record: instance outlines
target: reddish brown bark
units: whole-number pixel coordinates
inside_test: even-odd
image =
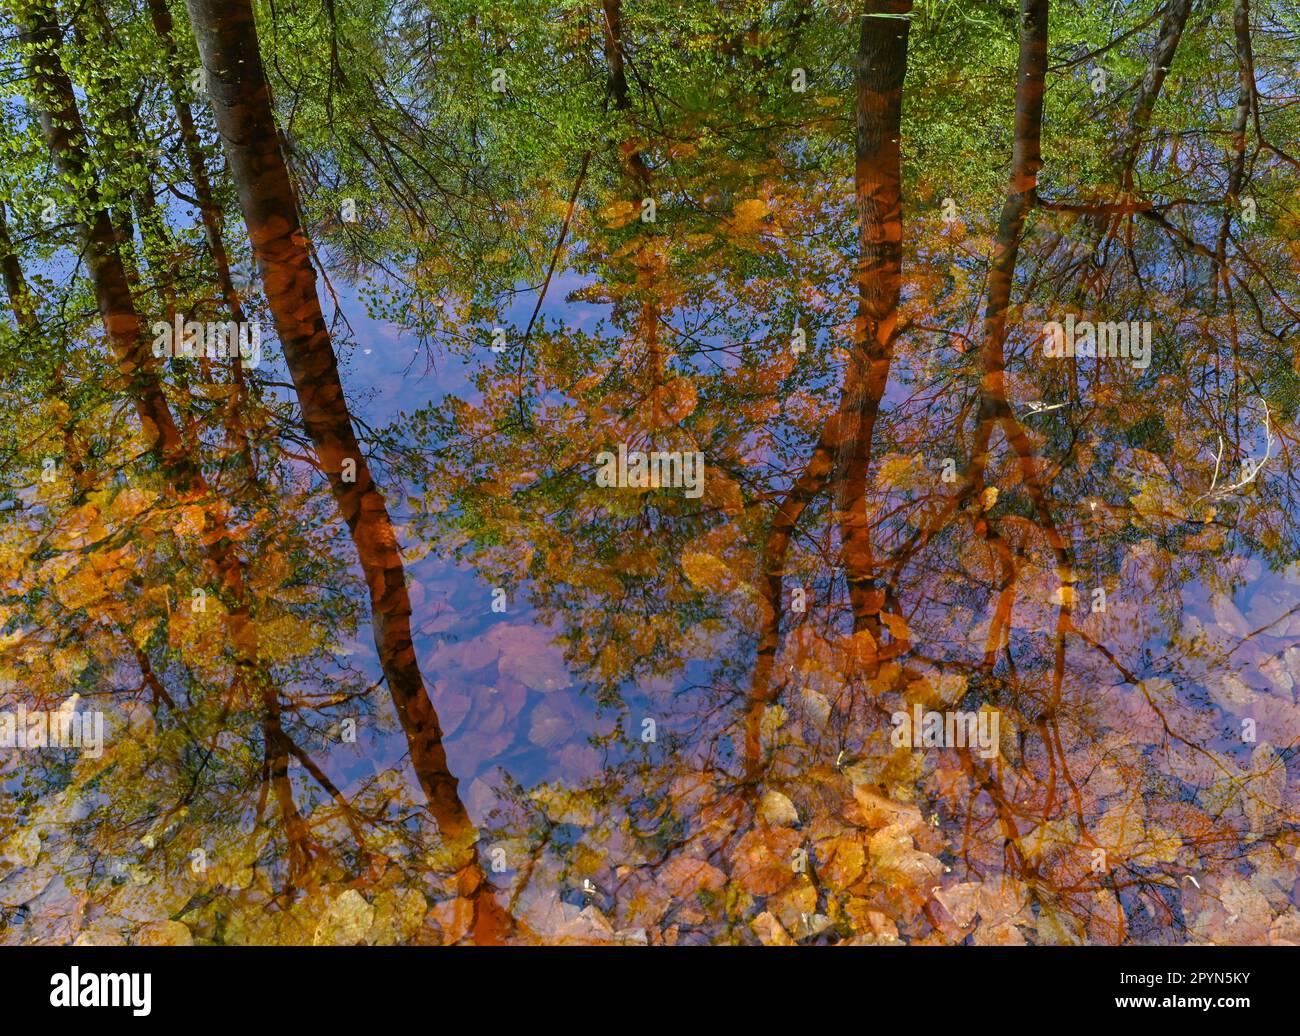
[[[866,485],[874,427],[892,362],[902,278],[901,119],[903,84],[906,73],[910,0],[885,0],[869,4],[861,22],[856,68],[855,197],[859,219],[859,259],[854,278],[858,293],[854,342],[838,412],[827,421],[803,472],[779,503],[764,545],[762,592],[767,606],[758,644],[746,722],[745,764],[750,781],[757,780],[761,766],[760,734],[763,711],[780,693],[773,679],[784,606],[784,578],[787,553],[797,524],[808,504],[834,479],[841,520],[842,553],[856,630],[879,632],[881,604],[866,504]]]
[[[370,596],[374,639],[387,685],[403,727],[413,766],[432,815],[448,842],[470,841],[476,834],[447,762],[441,727],[416,658],[411,629],[411,606],[402,559],[384,498],[374,481],[354,429],[325,320],[293,186],[277,132],[252,9],[247,0],[187,0],[191,22],[207,74],[213,110],[278,335],[303,413],[303,422],[358,553]],[[476,934],[484,941],[495,938],[505,923],[476,863],[465,870],[473,887],[466,892],[480,897]]]
[[[859,220],[859,258],[855,277],[858,294],[853,346],[844,380],[839,411],[836,500],[840,518],[842,549],[855,630],[868,630],[880,641],[882,599],[878,587],[871,524],[867,514],[866,488],[875,423],[888,382],[897,331],[897,312],[902,282],[901,113],[912,2],[908,0],[872,0],[862,16],[856,68],[855,196]]]
[[[1005,370],[1006,324],[1019,252],[1028,216],[1036,202],[1037,176],[1042,166],[1041,145],[1045,77],[1047,60],[1048,0],[1022,0],[1022,23],[1018,66],[1012,164],[1006,197],[999,222],[989,274],[980,357],[982,372],[979,413],[980,426],[973,461],[976,486],[982,485],[993,425],[1000,424],[1021,465],[1026,487],[1065,577],[1069,569],[1068,550],[1054,523],[1038,471],[1038,462],[1027,434],[1009,404]]]
[[[1041,145],[1047,53],[1049,0],[1022,0],[1011,173],[995,240],[994,254],[990,267],[980,355],[982,371],[977,431],[973,450],[971,484],[978,501],[982,492],[993,430],[999,425],[1016,455],[1027,494],[1055,558],[1062,598],[1058,621],[1057,656],[1057,686],[1063,664],[1063,632],[1067,623],[1066,609],[1074,583],[1071,549],[1055,522],[1041,475],[1039,462],[1029,435],[1010,407],[1005,372],[1006,323],[1026,221],[1037,200],[1037,177],[1042,166]],[[986,666],[991,668],[1001,632],[1008,625],[1017,567],[1009,545],[999,535],[994,524],[981,514],[975,519],[1001,562],[1002,578],[986,651]]]

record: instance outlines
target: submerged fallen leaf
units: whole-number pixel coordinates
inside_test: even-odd
[[[363,941],[374,920],[375,910],[356,889],[348,889],[330,903],[318,924],[313,937],[313,945],[353,946]]]

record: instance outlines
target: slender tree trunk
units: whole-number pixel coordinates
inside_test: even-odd
[[[1194,0],[1169,0],[1162,16],[1155,43],[1149,56],[1131,108],[1127,126],[1110,150],[1107,159],[1107,168],[1113,171],[1117,168],[1118,179],[1125,194],[1131,194],[1134,188],[1134,170],[1158,100],[1184,31]],[[1113,221],[1123,219],[1121,215],[1096,213],[1087,217],[1085,222],[1088,244],[1079,254],[1091,256]]]
[[[190,105],[186,100],[185,68],[177,49],[173,19],[166,0],[148,0],[150,16],[164,53],[166,75],[179,130],[181,143],[220,289],[225,299],[232,320],[242,324],[247,320],[241,296],[233,281],[229,256],[222,229],[222,213],[207,172],[205,155]],[[236,353],[230,360],[235,387],[226,408],[226,425],[230,433],[232,444],[252,476],[256,477],[256,460],[241,415],[247,385],[240,356]]]
[[[1017,261],[1027,219],[1036,202],[1037,177],[1042,164],[1040,147],[1047,57],[1048,0],[1021,0],[1022,20],[1011,175],[995,238],[994,252],[988,277],[988,293],[983,320],[980,360],[983,372],[980,389],[979,419],[983,433],[974,459],[977,478],[982,479],[992,427],[1002,421],[1011,444],[1022,460],[1033,456],[1026,432],[1015,418],[1008,401],[1005,368],[1006,320],[1011,301]]]
[[[1194,0],[1169,0],[1162,17],[1155,45],[1149,58],[1131,110],[1128,127],[1111,155],[1122,162],[1124,189],[1131,189],[1133,169],[1142,143],[1142,137],[1150,123],[1153,112],[1182,36]]]
[[[1253,50],[1250,33],[1250,13],[1249,0],[1236,0],[1234,7],[1234,49],[1238,64],[1239,86],[1237,106],[1232,129],[1232,144],[1224,202],[1224,211],[1216,241],[1212,280],[1217,295],[1220,280],[1227,286],[1227,277],[1222,273],[1232,218],[1237,215],[1241,190],[1245,181],[1247,129],[1256,104],[1256,89]]]
[[[147,0],[151,19],[164,51],[167,78],[188,169],[220,287],[224,294],[233,320],[243,322],[245,318],[241,297],[233,282],[229,257],[222,230],[222,215],[207,172],[204,152],[190,105],[185,99],[185,70],[177,49],[173,19],[165,0]],[[235,362],[237,371],[240,365],[237,356]]]
[[[201,475],[185,449],[180,432],[167,403],[134,301],[127,272],[118,248],[118,239],[109,213],[101,203],[99,189],[87,153],[87,138],[72,85],[59,58],[60,37],[53,10],[47,2],[12,4],[32,73],[33,90],[43,135],[56,166],[69,182],[81,185],[88,217],[77,228],[100,312],[118,370],[149,439],[174,484],[185,494],[200,487]]]
[[[799,521],[806,508],[824,489],[834,472],[839,414],[830,417],[823,426],[822,433],[803,471],[778,505],[764,544],[762,580],[759,585],[766,607],[763,612],[745,719],[745,763],[746,783],[756,785],[762,774],[761,728],[764,709],[778,699],[781,688],[774,680],[775,661],[780,642],[781,623],[784,610],[784,579],[789,548]]]
[[[1042,165],[1041,144],[1047,53],[1049,0],[1021,0],[1021,20],[1011,173],[997,232],[989,276],[980,355],[982,371],[977,429],[973,451],[971,483],[979,508],[976,521],[1001,559],[1003,574],[998,605],[986,650],[986,666],[990,667],[1009,617],[1016,570],[1011,550],[982,511],[984,480],[993,429],[1000,425],[1017,457],[1026,491],[1055,558],[1062,599],[1057,631],[1062,632],[1067,621],[1065,609],[1074,591],[1074,577],[1070,547],[1054,521],[1033,445],[1009,403],[1005,369],[1006,323],[1026,221],[1037,200],[1037,177]],[[1064,640],[1058,635],[1058,687]]]
[[[907,63],[911,0],[870,0],[862,16],[856,64],[855,192],[859,221],[859,254],[856,278],[858,298],[853,347],[843,386],[839,414],[836,483],[843,557],[856,631],[868,630],[880,641],[882,599],[876,583],[876,567],[866,500],[867,480],[875,423],[888,382],[893,357],[902,274],[901,161],[901,107]]]
[[[441,728],[417,662],[411,628],[411,607],[402,560],[386,504],[373,479],[355,433],[316,287],[316,277],[276,128],[251,5],[245,0],[187,0],[190,17],[207,75],[213,109],[278,334],[303,413],[303,421],[355,545],[370,592],[374,637],[382,669],[405,732],[414,769],[443,836],[450,842],[470,842],[476,834],[447,763]],[[481,900],[479,937],[490,937],[501,920],[490,894]],[[482,880],[476,863],[469,867]]]
[[[626,74],[625,51],[622,23],[621,0],[602,0],[602,23],[609,89],[617,111],[626,115],[632,109]],[[620,143],[623,158],[630,166],[635,177],[643,188],[648,191],[650,187],[649,169],[634,139],[629,138]]]
[[[985,511],[982,492],[993,430],[1000,425],[1018,460],[1022,479],[1040,525],[1055,557],[1061,597],[1057,612],[1051,697],[1044,709],[1046,724],[1053,724],[1061,696],[1074,581],[1070,547],[1055,524],[1032,442],[1010,406],[1005,375],[1006,321],[1013,291],[1018,256],[1028,217],[1037,202],[1037,178],[1042,165],[1041,144],[1047,63],[1049,0],[1021,0],[1012,159],[1007,191],[998,226],[989,276],[980,350],[981,378],[977,428],[972,456],[969,489],[976,501],[975,523],[997,555],[1001,566],[1001,581],[985,647],[984,669],[991,671],[1008,634],[1018,572],[1012,545],[998,532],[994,521]],[[1015,847],[1018,819],[996,773],[976,760],[963,760],[973,779],[990,795],[1007,841],[1009,857],[1026,875],[1034,875],[1037,866]]]
[[[0,270],[17,328],[24,335],[33,333],[35,329],[35,314],[33,302],[20,260],[8,230],[4,206],[0,202]]]
[[[288,171],[281,153],[250,4],[191,0],[188,9],[207,73],[213,108],[278,333],[303,412],[303,420],[359,554],[371,596],[376,641],[380,661],[406,730],[416,771],[445,834],[456,838],[471,827],[445,760],[441,731],[416,661],[410,628],[411,606],[392,524],[354,431],[321,305]]]
[[[785,565],[790,543],[803,511],[833,478],[836,484],[845,567],[856,630],[869,629],[878,634],[880,607],[865,499],[866,483],[874,425],[891,367],[902,278],[901,161],[901,106],[907,59],[910,0],[886,0],[870,4],[861,20],[856,69],[855,196],[859,218],[859,257],[855,278],[858,294],[854,345],[838,412],[827,420],[803,472],[779,504],[764,545],[762,590],[766,605],[750,688],[745,747],[746,772],[751,783],[761,775],[761,722],[764,709],[776,699],[780,688],[772,681],[783,609]]]
[[[14,12],[30,65],[34,93],[44,137],[59,170],[84,193],[89,216],[77,228],[103,322],[122,378],[174,494],[182,500],[208,502],[204,509],[206,525],[202,538],[208,558],[230,600],[229,628],[235,656],[234,694],[240,698],[254,693],[263,704],[267,746],[277,764],[288,766],[278,725],[279,704],[275,689],[258,663],[257,635],[247,602],[245,570],[223,513],[194,458],[188,451],[166,399],[131,290],[111,217],[102,205],[93,167],[86,151],[87,137],[72,84],[59,57],[60,34],[53,7],[45,0],[26,4],[19,1]],[[293,853],[304,829],[291,798],[280,797]]]
[[[1004,351],[1007,313],[1010,303],[1018,255],[1026,220],[1035,203],[1038,173],[1043,164],[1040,151],[1047,56],[1048,0],[1022,0],[1020,47],[1014,121],[1014,136],[1010,180],[997,230],[993,258],[988,277],[988,296],[984,315],[981,361],[985,373],[981,386],[980,418],[1003,415],[1007,409]]]

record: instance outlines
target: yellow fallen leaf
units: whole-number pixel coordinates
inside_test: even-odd
[[[882,612],[880,617],[896,641],[905,642],[911,639],[909,628],[904,618],[898,615]]]
[[[681,568],[694,589],[702,591],[721,592],[732,582],[732,575],[725,563],[713,555],[701,552],[695,552],[682,555]]]
[[[316,928],[313,939],[313,945],[328,945],[347,946],[354,945],[364,939],[374,920],[374,908],[354,889],[348,889],[330,903]]]

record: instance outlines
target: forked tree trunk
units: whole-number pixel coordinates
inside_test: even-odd
[[[1054,523],[1030,438],[1011,408],[1007,391],[1005,349],[1007,322],[1018,257],[1028,216],[1037,202],[1037,177],[1042,165],[1041,146],[1047,54],[1049,0],[1022,0],[1020,48],[1018,63],[1011,174],[995,238],[993,258],[990,267],[980,349],[981,375],[979,415],[980,425],[973,462],[974,482],[982,489],[992,429],[999,422],[1019,461],[1027,491],[1057,560],[1058,574],[1064,586],[1074,583],[1068,546]]]
[[[985,650],[985,668],[993,668],[1001,637],[1008,628],[1017,572],[1012,550],[983,513],[983,493],[993,431],[1000,426],[1017,458],[1026,492],[1055,559],[1060,596],[1058,614],[1053,692],[1059,694],[1064,666],[1064,641],[1074,589],[1072,547],[1054,520],[1039,461],[1029,435],[1010,405],[1006,376],[1005,342],[1017,261],[1028,217],[1037,203],[1038,173],[1042,167],[1041,144],[1047,63],[1049,0],[1021,0],[1019,45],[1011,170],[990,266],[979,356],[982,370],[977,425],[972,453],[969,490],[981,504],[976,509],[976,524],[1000,558],[1002,573],[997,605]]]
[[[776,700],[780,689],[773,679],[784,601],[784,574],[790,542],[803,512],[833,478],[836,485],[836,505],[841,511],[842,554],[856,630],[879,631],[880,594],[876,590],[876,568],[866,510],[866,483],[874,426],[892,362],[902,275],[901,165],[901,107],[906,68],[911,0],[872,0],[861,19],[856,65],[855,196],[859,218],[859,256],[855,279],[858,295],[854,343],[838,412],[827,420],[803,472],[778,505],[764,545],[762,590],[766,605],[749,696],[745,744],[746,775],[751,784],[761,778],[761,723],[764,709]]]

